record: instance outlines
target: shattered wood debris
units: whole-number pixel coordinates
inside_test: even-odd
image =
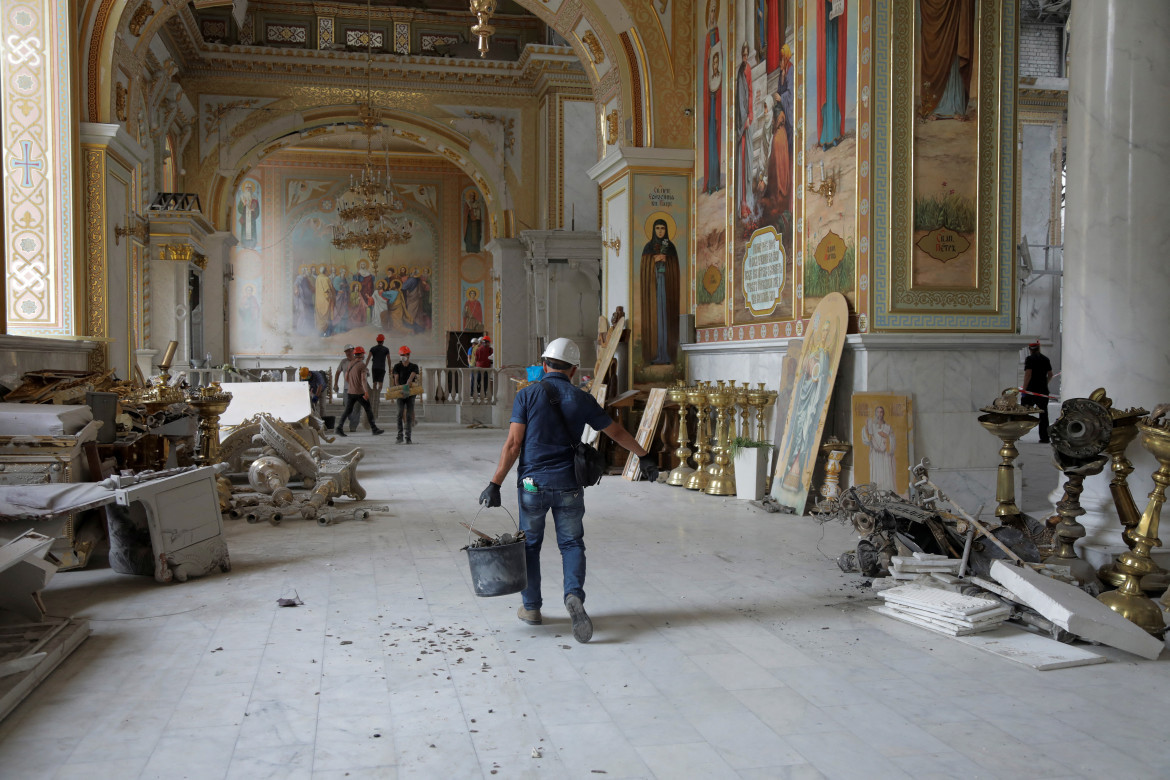
[[[466,523],[459,523],[464,527],[476,535],[476,539],[460,550],[465,550],[471,548],[483,548],[497,546],[508,545],[525,541],[525,535],[522,530],[515,534],[506,532],[494,537],[484,533]]]

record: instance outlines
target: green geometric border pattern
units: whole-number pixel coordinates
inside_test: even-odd
[[[994,255],[980,251],[979,291],[940,291],[924,300],[909,289],[909,260],[913,238],[909,230],[913,188],[912,163],[914,94],[913,39],[916,0],[876,0],[874,12],[873,235],[872,331],[1013,331],[1015,327],[1014,304],[1015,246],[1015,157],[1017,77],[1016,68],[1017,0],[980,0],[980,53],[999,57],[981,56],[980,81],[979,242],[996,244]],[[997,126],[984,126],[983,115],[998,110]],[[986,40],[997,41],[998,48],[982,45]]]

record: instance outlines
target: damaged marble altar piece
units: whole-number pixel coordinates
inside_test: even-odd
[[[260,431],[254,436],[254,443],[266,447],[266,455],[271,455],[288,465],[295,473],[299,474],[305,486],[313,490],[309,499],[299,510],[304,519],[317,519],[321,508],[338,495],[345,495],[356,500],[363,500],[367,494],[357,479],[356,466],[365,454],[361,448],[355,448],[343,455],[331,456],[318,446],[307,448],[301,438],[286,425],[268,415],[259,415],[257,421]]]

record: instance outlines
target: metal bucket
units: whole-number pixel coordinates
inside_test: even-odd
[[[518,541],[510,544],[466,548],[474,591],[477,596],[488,597],[512,594],[522,591],[527,585],[525,541]],[[469,545],[471,535],[469,529]]]

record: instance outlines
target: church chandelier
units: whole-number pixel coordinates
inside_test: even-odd
[[[366,137],[366,158],[361,173],[356,179],[351,174],[349,187],[337,198],[338,223],[333,226],[332,244],[339,249],[359,249],[367,255],[373,272],[376,276],[381,252],[388,246],[405,244],[411,240],[414,228],[413,221],[403,213],[403,203],[390,173],[388,144],[384,171],[376,165],[373,150],[373,135],[382,128],[380,112],[373,106],[370,84],[370,62],[372,47],[372,33],[370,29],[370,4],[367,0],[368,27],[367,32],[367,82],[366,99],[359,107],[362,129]]]

